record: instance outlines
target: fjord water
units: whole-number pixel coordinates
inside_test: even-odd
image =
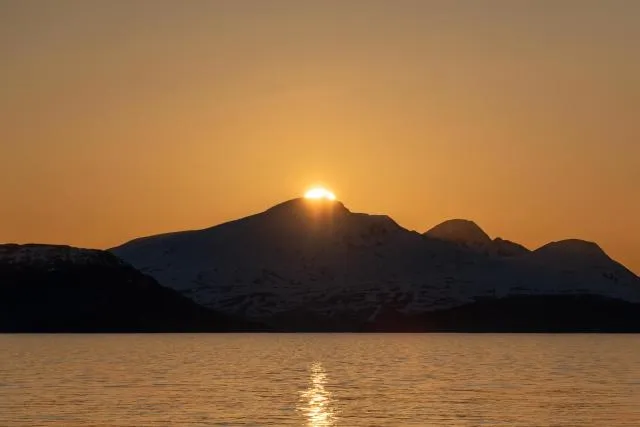
[[[640,335],[346,334],[160,334],[156,335],[0,335],[0,425],[5,426],[284,426],[403,426],[636,426],[640,425]]]

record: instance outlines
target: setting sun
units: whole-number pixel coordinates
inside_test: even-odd
[[[336,200],[336,197],[334,193],[324,188],[320,187],[314,187],[305,193],[304,197],[308,199],[317,199]]]

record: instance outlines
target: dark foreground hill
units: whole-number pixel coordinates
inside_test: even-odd
[[[245,330],[255,328],[252,324],[215,312],[196,304],[172,290],[161,286],[152,278],[141,273],[108,252],[49,245],[0,245],[0,332],[183,332]]]
[[[445,310],[440,310],[413,316],[381,315],[366,329],[374,331],[397,331],[409,332],[413,331],[452,332],[510,332],[551,333],[584,332],[640,333],[640,304],[593,295],[538,295],[536,296],[518,296],[495,299],[489,299]]]

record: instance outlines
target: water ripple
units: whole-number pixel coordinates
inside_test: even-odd
[[[640,336],[624,335],[306,334],[216,334],[169,335],[0,335],[0,426],[58,427],[251,426],[526,426],[640,426]]]

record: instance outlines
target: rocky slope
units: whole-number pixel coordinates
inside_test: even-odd
[[[564,241],[531,251],[515,243],[500,239],[493,240],[476,225],[468,221],[451,221],[435,228],[423,235],[404,229],[387,216],[352,213],[338,201],[295,199],[275,206],[262,213],[206,229],[173,233],[136,239],[111,251],[145,273],[202,305],[225,313],[267,322],[284,329],[334,329],[361,330],[380,323],[382,319],[416,319],[484,301],[522,296],[591,296],[607,301],[640,302],[640,278],[609,258],[597,245],[581,241]]]

